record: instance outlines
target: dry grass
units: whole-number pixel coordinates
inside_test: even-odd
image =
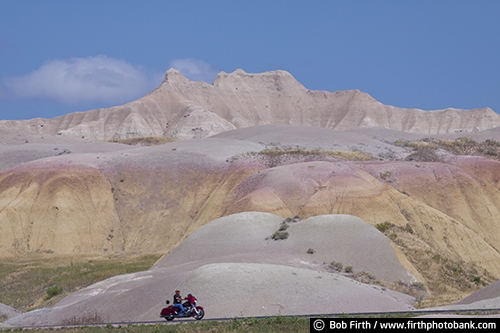
[[[419,282],[413,283],[407,283],[400,281],[393,282],[380,280],[377,277],[370,273],[365,271],[354,272],[352,266],[344,266],[344,263],[333,261],[328,264],[324,263],[324,265],[329,271],[339,273],[362,283],[367,284],[376,285],[388,289],[396,291],[415,297],[419,303],[428,295],[424,284]]]
[[[177,139],[170,137],[160,136],[156,136],[154,137],[141,137],[125,139],[115,140],[111,140],[110,142],[125,144],[130,145],[147,146],[151,146],[160,145],[177,141]]]
[[[64,333],[89,333],[112,332],[145,333],[175,332],[178,333],[199,333],[203,332],[210,333],[241,333],[248,332],[263,333],[286,332],[294,333],[309,331],[309,318],[276,316],[267,318],[243,318],[239,319],[235,318],[228,321],[196,321],[178,322],[172,325],[165,322],[160,324],[142,325],[112,325],[110,324],[102,326],[82,326],[57,328],[57,332]],[[33,333],[47,332],[53,328],[30,328],[29,331]],[[90,320],[89,325],[91,325],[92,321],[101,319],[98,314],[86,318]],[[81,325],[77,323],[75,325]]]
[[[273,148],[267,148],[258,152],[250,152],[233,157],[232,161],[247,159],[257,158],[268,167],[275,167],[288,164],[301,162],[320,161],[342,160],[351,161],[362,161],[373,160],[377,159],[373,155],[362,152],[358,150],[348,151],[338,151],[315,149],[293,148],[282,148],[277,147]]]
[[[74,316],[69,319],[63,320],[60,324],[64,326],[77,325],[88,325],[101,324],[106,323],[106,319],[99,313],[85,313],[83,314],[79,314],[78,316]]]
[[[131,257],[102,257],[98,258],[80,257],[54,257],[50,255],[39,254],[0,260],[0,302],[22,311],[32,310],[37,308],[51,306],[68,294],[94,283],[117,275],[147,270],[159,259],[161,255],[146,255]],[[51,294],[47,293],[55,286],[62,289],[61,293]]]
[[[486,157],[491,159],[500,160],[500,142],[493,140],[486,140],[482,142],[478,142],[472,139],[465,137],[452,140],[439,140],[431,138],[427,138],[416,141],[411,141],[399,140],[395,142],[396,145],[413,149],[415,151],[405,159],[410,160],[432,162],[438,162],[441,160],[437,151],[441,149],[449,153],[456,155],[469,155]]]
[[[425,308],[446,305],[460,300],[496,280],[490,273],[485,270],[480,269],[472,263],[466,263],[462,261],[455,261],[441,255],[434,251],[415,234],[409,224],[403,227],[396,226],[388,221],[377,225],[377,229],[388,237],[390,241],[396,244],[410,261],[424,277],[425,282],[407,283],[400,281],[392,282],[380,280],[375,276],[367,272],[352,272],[351,266],[348,273],[347,269],[343,274],[363,283],[376,285],[415,297],[417,301],[413,306],[417,308]],[[324,265],[331,271],[342,272],[343,263],[333,262]]]
[[[427,245],[423,246],[424,242],[413,232],[412,228],[408,224],[404,227],[396,226],[388,222],[384,222],[376,226],[383,233],[395,244],[396,244],[409,260],[423,276],[425,280],[420,287],[428,292],[427,296],[417,297],[418,301],[414,306],[419,308],[423,308],[444,305],[457,301],[465,297],[496,280],[488,271],[478,268],[474,263],[466,263],[462,261],[456,261],[442,255],[435,251]],[[395,288],[388,286],[391,289],[397,290],[415,296],[414,291],[416,286],[405,286],[401,284]],[[409,291],[405,291],[406,287],[410,287]]]

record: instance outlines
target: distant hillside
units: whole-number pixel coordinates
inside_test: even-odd
[[[249,74],[240,69],[228,74],[223,72],[219,73],[212,85],[202,82],[190,82],[178,70],[170,69],[159,87],[146,96],[122,106],[72,113],[52,119],[36,119],[20,121],[0,121],[0,132],[21,133],[26,136],[33,135],[61,135],[88,141],[104,141],[149,136],[167,136],[180,139],[202,138],[233,129],[269,124],[286,124],[300,126],[311,126],[342,130],[363,127],[377,127],[413,133],[440,134],[461,132],[466,133],[486,130],[500,125],[500,115],[488,108],[469,110],[450,109],[431,111],[399,108],[382,104],[366,93],[355,90],[331,92],[308,90],[286,71],[272,71],[259,74]]]

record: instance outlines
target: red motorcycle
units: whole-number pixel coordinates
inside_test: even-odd
[[[173,305],[169,305],[170,301],[168,300],[166,301],[167,307],[162,309],[159,317],[164,318],[168,321],[172,321],[175,318],[184,318],[193,317],[197,320],[201,320],[204,316],[205,312],[203,306],[197,305],[197,299],[189,293],[186,298],[186,302],[183,302],[184,312],[180,313],[179,309]]]

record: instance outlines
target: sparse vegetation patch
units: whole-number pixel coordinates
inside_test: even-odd
[[[63,325],[76,325],[72,327],[50,328],[31,328],[27,329],[17,328],[11,330],[16,331],[28,331],[32,333],[45,333],[52,330],[62,333],[83,333],[116,332],[139,333],[192,333],[211,332],[230,333],[253,332],[258,333],[281,332],[298,333],[309,331],[310,321],[308,317],[281,316],[277,316],[262,318],[236,318],[226,321],[214,321],[208,320],[179,322],[173,325],[163,322],[154,324],[142,325],[115,325],[109,324],[102,326],[84,326],[86,325],[99,324],[105,322],[104,318],[98,313],[83,314],[81,317],[76,316],[68,320],[64,321]]]
[[[288,229],[288,226],[284,221],[280,226],[278,231],[284,231]]]
[[[289,234],[288,232],[278,231],[277,231],[270,237],[274,240],[283,240],[288,238]]]
[[[71,258],[65,257],[57,257],[45,254],[39,254],[0,260],[0,302],[19,310],[24,311],[52,305],[68,294],[91,284],[117,275],[142,271],[149,269],[159,259],[161,255],[147,255],[132,257],[105,257],[97,258],[75,257]]]
[[[154,136],[152,137],[139,137],[135,138],[123,139],[111,140],[110,142],[125,144],[129,145],[146,146],[151,146],[160,145],[177,141],[177,139],[171,137],[159,136]]]
[[[285,148],[276,147],[272,148],[267,148],[258,152],[250,152],[235,156],[230,161],[236,161],[244,159],[258,158],[269,167],[274,167],[293,163],[314,161],[335,160],[342,159],[340,160],[358,161],[373,160],[377,159],[373,155],[362,152],[358,150],[348,151],[336,151],[315,149],[295,148]]]
[[[393,226],[393,224],[392,224],[387,221],[384,222],[376,225],[376,227],[379,231],[383,233]]]
[[[492,274],[485,270],[479,268],[473,263],[468,263],[451,259],[442,254],[430,248],[426,249],[414,244],[423,244],[409,223],[402,226],[397,226],[387,221],[376,225],[377,229],[382,232],[393,242],[394,242],[416,268],[423,276],[425,280],[425,285],[421,282],[406,286],[401,289],[402,286],[396,286],[403,292],[408,293],[427,289],[431,294],[425,298],[423,294],[418,297],[419,302],[415,306],[420,308],[436,306],[451,303],[460,299],[486,285],[491,283],[496,280]]]
[[[388,180],[388,177],[389,179],[392,175],[392,172],[390,171],[386,171],[384,172],[379,174],[379,177],[384,180]]]
[[[74,316],[69,319],[63,320],[61,324],[64,325],[86,325],[101,324],[106,322],[106,321],[103,316],[99,313],[95,312],[96,313],[88,314],[90,313],[84,314],[79,315],[81,316]]]
[[[46,291],[47,295],[45,299],[47,300],[51,298],[60,294],[62,294],[63,290],[62,287],[55,285],[55,286],[48,287]]]
[[[425,286],[422,282],[407,283],[400,281],[392,282],[379,280],[371,273],[364,271],[354,272],[352,266],[345,266],[344,273],[351,278],[357,281],[367,284],[377,285],[385,288],[397,291],[410,295],[414,297],[419,301],[426,296],[426,291]],[[333,269],[338,272],[341,272],[343,267],[342,263],[332,261],[328,266]]]
[[[289,223],[293,223],[298,221],[301,220],[298,216],[293,217],[295,218],[288,217],[284,219],[280,225],[279,229],[270,236],[271,239],[276,240],[283,240],[288,238],[289,234],[289,233],[284,230],[287,230],[289,226]]]
[[[424,162],[439,162],[443,160],[438,153],[438,150],[442,150],[455,155],[468,155],[481,156],[497,160],[500,160],[500,142],[488,139],[482,142],[478,142],[470,138],[464,137],[463,137],[452,140],[439,140],[431,138],[427,138],[415,141],[398,140],[393,144],[403,147],[411,148],[414,152],[406,157],[406,160]]]
[[[331,267],[335,269],[335,270],[340,272],[341,270],[342,272],[343,264],[340,262],[338,262],[332,261],[330,264]]]

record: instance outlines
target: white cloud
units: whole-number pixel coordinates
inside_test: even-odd
[[[163,74],[147,74],[144,69],[132,65],[123,60],[111,58],[103,55],[93,57],[64,59],[48,61],[38,69],[24,76],[6,78],[3,83],[13,97],[24,99],[29,98],[39,98],[50,99],[67,104],[74,104],[86,102],[124,103],[140,97],[152,90],[160,84]]]
[[[214,80],[218,72],[218,71],[209,64],[201,60],[189,58],[185,59],[177,59],[170,62],[170,67],[178,70],[187,78],[193,81],[203,81],[211,84]]]

